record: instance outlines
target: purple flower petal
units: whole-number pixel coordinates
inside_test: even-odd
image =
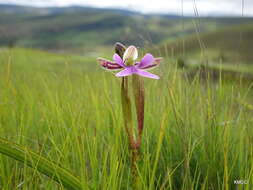
[[[159,79],[160,77],[156,75],[146,71],[138,70],[136,74],[137,74],[144,77],[155,79]]]
[[[162,58],[154,58],[153,62],[150,64],[142,67],[141,69],[146,70],[150,70],[156,68],[158,65],[159,67],[160,61],[161,63]],[[137,65],[141,64],[137,62],[136,65]]]
[[[128,76],[133,74],[133,70],[132,72],[131,68],[127,68],[123,70],[116,74],[117,77],[121,77]]]
[[[160,64],[149,64],[151,65],[146,65],[148,66],[141,68],[144,70],[150,70],[155,68]]]
[[[122,69],[122,67],[116,63],[112,61],[102,58],[99,58],[97,59],[100,64],[104,69],[113,70],[117,70]]]
[[[153,55],[148,53],[149,54],[147,54],[143,57],[141,61],[138,65],[138,68],[143,69],[145,67],[146,67],[154,62],[154,59]]]
[[[121,57],[117,54],[115,53],[113,56],[113,60],[119,65],[124,68],[126,68],[126,66],[125,66],[123,61]]]

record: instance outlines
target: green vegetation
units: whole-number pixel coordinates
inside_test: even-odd
[[[38,8],[0,5],[0,45],[19,46],[33,48],[49,49],[57,51],[62,50],[75,52],[84,54],[82,51],[97,52],[97,48],[107,46],[115,43],[115,41],[120,41],[129,44],[134,44],[141,47],[149,46],[153,47],[159,43],[172,42],[183,36],[196,35],[196,26],[201,33],[206,32],[216,31],[227,26],[229,26],[253,22],[252,18],[209,18],[185,17],[183,20],[180,16],[166,15],[143,15],[138,13],[120,10],[112,10],[89,8],[76,7],[62,8]]]
[[[253,26],[251,22],[246,24],[240,24],[230,27],[226,27],[222,29],[216,31],[203,33],[188,36],[174,42],[161,45],[159,50],[162,55],[169,50],[171,56],[173,52],[174,57],[184,57],[189,63],[189,60],[197,60],[208,61],[214,63],[220,63],[220,62],[228,64],[252,64],[253,58],[252,50],[253,38]]]
[[[221,190],[251,190],[253,185],[253,98],[253,57],[252,53],[253,35],[252,18],[198,18],[167,15],[143,15],[135,12],[78,7],[56,8],[40,8],[0,5],[0,165],[0,189],[8,190],[17,189],[42,189],[51,190],[68,188],[73,189],[111,190],[132,189],[130,153],[128,147],[128,141],[125,135],[120,92],[121,80],[109,72],[102,70],[96,60],[97,56],[111,58],[113,52],[110,48],[116,41],[140,46],[139,52],[144,53],[144,49],[164,58],[160,67],[153,72],[162,77],[158,80],[145,79],[145,114],[144,131],[141,150],[141,161],[137,164],[138,188],[144,190],[196,190],[200,189]],[[243,180],[248,184],[240,185],[234,184],[236,180]],[[37,48],[51,51],[34,50]],[[52,53],[53,50],[61,54]],[[70,55],[71,53],[83,56]]]
[[[103,71],[92,57],[61,55],[20,48],[1,49],[0,56],[0,133],[2,138],[6,138],[25,147],[31,149],[62,167],[72,171],[74,176],[79,176],[83,189],[106,189],[110,190],[131,189],[131,183],[129,155],[124,129],[120,100],[120,79],[116,78],[112,73]],[[252,116],[253,112],[252,81],[244,82],[240,80],[224,80],[223,75],[218,76],[216,81],[210,81],[208,71],[204,79],[198,70],[193,77],[188,77],[185,73],[186,68],[179,69],[171,62],[172,58],[168,56],[160,67],[154,72],[162,77],[157,81],[145,79],[146,97],[145,114],[145,124],[142,151],[143,160],[140,164],[138,174],[141,180],[141,189],[151,190],[156,189],[210,189],[214,190],[221,189],[227,190],[232,189],[251,190],[253,183],[253,141]],[[63,185],[56,183],[39,172],[17,162],[4,155],[0,155],[0,189],[8,190],[17,189],[63,189]],[[247,180],[248,184],[242,185],[234,185],[234,180]]]
[[[82,189],[82,187],[79,179],[72,175],[71,174],[70,172],[59,166],[53,162],[48,160],[39,154],[37,154],[30,150],[29,151],[27,147],[23,147],[5,139],[0,138],[0,153],[11,158],[21,162],[22,163],[28,166],[29,166],[35,170],[38,171],[47,176],[66,187],[67,189],[78,190]]]

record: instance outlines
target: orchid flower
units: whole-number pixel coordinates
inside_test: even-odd
[[[137,61],[138,56],[138,52],[136,46],[130,46],[127,48],[121,43],[117,42],[115,45],[115,53],[113,56],[113,61],[107,60],[103,58],[98,58],[99,62],[104,69],[111,71],[120,70],[120,72],[116,73],[116,77],[122,77],[121,84],[121,98],[122,110],[124,122],[124,126],[126,130],[126,134],[128,138],[129,145],[129,149],[131,152],[131,171],[133,182],[133,189],[140,189],[139,186],[140,181],[138,173],[138,163],[141,158],[141,150],[140,150],[144,125],[144,114],[145,94],[144,83],[141,76],[154,79],[158,79],[160,78],[156,75],[146,71],[146,70],[155,68],[160,64],[161,58],[154,58],[152,54],[148,53],[139,61]],[[133,75],[131,82],[127,76]],[[135,120],[137,125],[137,130],[134,130]],[[133,113],[135,111],[137,117],[133,117]],[[135,109],[133,108],[132,103],[134,103]],[[132,97],[134,100],[132,101]],[[132,88],[132,90],[129,89]]]
[[[138,51],[136,47],[134,46],[129,46],[124,53],[122,59],[119,54],[115,53],[113,56],[113,61],[110,61],[103,58],[98,58],[98,60],[103,68],[104,68],[111,71],[118,70],[122,70],[115,75],[118,77],[123,77],[128,76],[134,74],[149,78],[155,79],[159,79],[159,76],[156,75],[146,71],[147,70],[152,69],[156,67],[160,64],[161,58],[154,58],[152,54],[148,53],[144,55],[140,62],[136,61],[138,57]]]

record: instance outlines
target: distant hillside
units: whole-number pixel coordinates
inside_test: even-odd
[[[173,51],[174,57],[181,57],[185,56],[191,59],[196,58],[202,58],[211,61],[217,62],[221,61],[225,63],[228,62],[240,62],[249,63],[253,64],[253,23],[252,23],[238,25],[221,29],[213,32],[209,32],[198,35],[200,36],[194,35],[190,36],[165,45],[161,45],[158,52],[164,55]]]
[[[68,13],[87,12],[92,12],[97,11],[97,12],[101,11],[106,12],[117,12],[121,14],[134,14],[132,13],[138,14],[133,11],[123,10],[125,9],[121,9],[105,8],[107,9],[90,7],[79,6],[59,7],[38,7],[24,6],[16,5],[4,4],[0,4],[0,9],[1,13],[10,14],[31,14],[44,15],[51,14]]]
[[[149,46],[165,42],[171,42],[183,36],[187,36],[196,34],[196,25],[200,33],[215,31],[228,26],[252,22],[252,18],[192,18],[188,17],[183,19],[181,17],[173,15],[144,15],[134,12],[111,9],[101,9],[84,7],[48,8],[38,8],[21,6],[5,5],[0,5],[0,46],[21,46],[26,47],[59,50],[93,50],[98,47],[102,47],[114,44],[117,40],[128,44],[134,44],[138,46]]]

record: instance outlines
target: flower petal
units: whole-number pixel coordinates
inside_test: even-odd
[[[146,54],[145,55],[142,59],[140,63],[139,65],[138,63],[138,68],[143,69],[145,67],[146,67],[154,62],[154,58],[152,54],[148,53]]]
[[[138,51],[136,47],[134,46],[129,46],[124,53],[123,58],[124,61],[128,59],[136,60],[138,57]]]
[[[141,68],[140,67],[140,64],[142,63],[137,62],[136,64],[138,68],[139,68],[144,70],[150,70],[156,68],[158,66],[159,66],[160,63],[162,59],[161,57],[157,58],[154,58],[151,64],[148,64],[144,66],[141,66]]]
[[[159,58],[154,58],[154,64],[160,64],[160,62],[161,62],[163,58],[161,57],[157,57]]]
[[[124,68],[126,67],[123,62],[122,58],[116,53],[113,55],[113,60],[119,65]]]
[[[139,70],[135,73],[137,74],[144,77],[155,79],[159,79],[160,77],[156,75],[146,71]]]
[[[104,69],[113,70],[118,70],[124,68],[122,67],[116,63],[112,61],[102,58],[99,58],[97,59],[100,64]]]
[[[155,68],[160,65],[158,64],[151,64],[149,65],[145,66],[147,67],[143,67],[140,69],[146,70],[150,70]]]
[[[134,73],[131,68],[126,68],[128,69],[125,69],[116,74],[117,77],[122,77],[132,75]]]

